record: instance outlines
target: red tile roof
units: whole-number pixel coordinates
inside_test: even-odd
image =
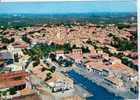
[[[125,70],[127,66],[123,64],[113,64],[112,67],[113,70]]]
[[[11,100],[41,100],[39,96],[36,94],[32,93],[32,94],[21,96],[12,98]]]
[[[102,63],[93,62],[90,62],[86,63],[87,66],[92,67],[96,69],[101,70],[105,68],[107,68],[105,67],[107,66]]]
[[[14,48],[27,48],[29,46],[25,44],[20,44],[22,45],[15,45]]]
[[[24,71],[12,71],[14,72],[0,73],[0,81],[1,79],[0,84],[0,88],[12,87],[15,86],[23,84],[25,84],[26,80],[25,77],[29,76],[28,75],[28,73]]]

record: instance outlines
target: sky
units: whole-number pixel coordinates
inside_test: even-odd
[[[0,0],[3,2],[20,2],[27,1],[25,2],[37,1],[35,2],[44,1],[136,1],[134,0]]]
[[[24,1],[29,2],[33,1],[37,2],[42,1],[87,1],[85,0],[0,0],[3,2],[23,2]]]
[[[26,13],[47,14],[65,13],[83,13],[106,12],[136,12],[137,10],[136,4],[136,0],[103,0],[95,0],[87,2],[82,2],[84,1],[78,2],[25,2],[19,3],[13,2],[11,1],[16,1],[14,0],[3,0],[4,3],[0,3],[0,14],[7,13]],[[17,1],[21,1],[22,0],[15,0]],[[40,1],[38,0],[33,0],[35,1]],[[60,1],[62,0],[58,0],[56,1]],[[44,0],[46,1],[48,1],[49,0]]]

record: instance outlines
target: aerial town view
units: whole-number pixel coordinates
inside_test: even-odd
[[[70,1],[60,2],[1,2],[0,5],[0,100],[125,100],[127,99],[138,100],[138,84],[139,86],[138,77],[138,64],[137,19],[137,13],[136,0],[110,0],[108,1],[101,0],[97,1],[78,1],[74,2]]]

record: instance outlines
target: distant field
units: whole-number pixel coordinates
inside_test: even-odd
[[[82,24],[90,23],[101,24],[107,24],[111,23],[116,24],[130,23],[137,22],[137,20],[136,13],[81,13],[77,14],[0,14],[0,26],[4,26],[5,28],[12,27],[18,27],[34,25],[43,24],[65,24],[63,25],[73,24],[74,22],[78,22]]]

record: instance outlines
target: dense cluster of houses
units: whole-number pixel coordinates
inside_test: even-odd
[[[72,51],[66,54],[65,55],[64,50],[55,51],[56,59],[58,59],[61,57],[74,61],[74,64],[82,64],[89,72],[94,72],[103,77],[106,82],[106,84],[111,85],[116,88],[123,88],[130,81],[132,87],[138,87],[138,72],[127,65],[128,63],[135,68],[138,68],[138,59],[133,60],[127,56],[127,64],[124,64],[121,59],[113,56],[110,56],[101,49],[96,49],[91,45],[86,43],[89,39],[92,41],[97,41],[99,44],[101,46],[110,42],[110,38],[109,38],[107,33],[113,33],[114,35],[118,35],[123,38],[129,39],[132,34],[129,33],[137,30],[134,28],[120,30],[115,26],[111,24],[105,28],[97,27],[93,23],[85,26],[74,26],[70,28],[65,27],[64,25],[52,27],[43,26],[35,27],[27,27],[19,30],[11,29],[1,30],[4,38],[10,39],[15,38],[11,43],[7,43],[0,41],[0,98],[9,99],[14,98],[26,96],[29,97],[34,97],[38,100],[38,97],[33,89],[32,83],[30,79],[31,74],[48,86],[51,93],[63,92],[68,90],[72,90],[74,88],[74,84],[73,80],[69,78],[60,72],[51,72],[47,69],[50,69],[50,65],[45,64],[42,60],[38,66],[33,66],[33,62],[29,60],[31,59],[29,55],[24,54],[23,49],[31,48],[32,45],[38,43],[53,43],[60,44],[69,43],[72,45],[76,45],[76,47],[80,47],[84,46],[89,48],[90,52],[88,53],[83,53],[81,48],[73,48]],[[111,53],[119,53],[116,48],[109,45],[105,45]],[[125,56],[129,55],[134,56],[138,56],[137,52],[128,51],[124,51],[123,54]],[[22,39],[23,35],[30,39],[31,45]],[[71,96],[67,98],[75,98],[75,100],[80,100],[80,97],[73,97]],[[64,99],[68,97],[63,97]],[[30,100],[32,99],[27,99]]]
[[[50,71],[46,70],[49,66],[42,62],[40,65],[33,67],[32,62],[31,63],[28,67],[25,68],[26,64],[27,64],[30,57],[28,55],[24,55],[23,51],[21,50],[24,48],[20,47],[14,47],[14,46],[10,44],[7,49],[8,50],[2,50],[0,53],[0,81],[0,96],[3,100],[5,98],[7,99],[16,98],[14,99],[19,98],[23,96],[26,97],[27,95],[27,98],[36,97],[36,93],[33,89],[32,86],[34,85],[31,83],[30,76],[30,71],[32,75],[34,75],[45,83],[50,89],[52,93],[70,90],[71,89],[73,89],[73,80],[67,77],[61,73],[60,72],[56,72],[52,74],[50,78],[47,79],[48,75],[49,73],[50,75]],[[19,61],[17,62],[16,63],[14,55],[17,54],[18,56]],[[39,100],[38,98],[37,100]]]
[[[95,52],[93,53],[82,53],[82,50],[78,49],[74,49],[73,48],[72,53],[66,54],[61,54],[62,55],[61,56],[70,58],[74,60],[77,63],[84,65],[89,71],[98,73],[99,75],[104,77],[104,80],[106,80],[107,84],[111,85],[117,88],[123,88],[128,81],[133,83],[132,86],[133,87],[138,87],[138,73],[137,71],[122,63],[121,59],[118,58],[113,56],[110,56],[102,51],[103,50],[95,50],[94,48]],[[57,55],[58,57],[60,54]],[[134,65],[136,64],[134,63],[133,63]],[[62,51],[61,53],[63,53]]]

